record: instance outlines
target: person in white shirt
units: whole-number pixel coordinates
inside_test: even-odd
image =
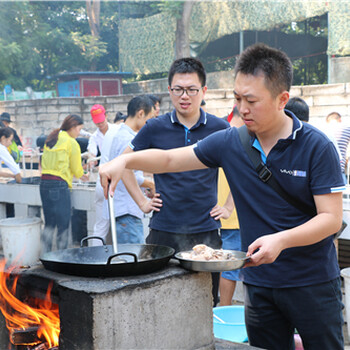
[[[105,109],[102,105],[96,104],[91,108],[90,112],[92,119],[94,123],[97,127],[97,129],[92,135],[89,139],[88,147],[88,151],[92,156],[96,157],[101,150],[104,137],[109,128],[113,124],[108,123],[108,121],[106,117],[106,113]]]
[[[9,169],[12,173],[12,174],[8,172],[0,170],[0,176],[7,177],[14,177],[17,183],[21,183],[21,171],[18,165],[10,154],[7,148],[11,145],[14,135],[14,133],[12,129],[8,127],[3,127],[5,128],[0,128],[0,157],[1,163],[3,162]]]
[[[118,243],[144,243],[143,225],[142,221],[143,213],[148,213],[152,210],[158,211],[162,201],[159,198],[159,194],[154,194],[155,188],[153,182],[145,178],[142,171],[135,171],[137,183],[140,187],[151,189],[152,200],[148,200],[144,195],[138,196],[134,192],[131,196],[126,189],[123,182],[119,184],[114,197],[114,212],[116,223],[117,239]],[[123,152],[139,130],[142,128],[148,119],[155,117],[155,111],[152,100],[146,95],[141,95],[130,100],[127,107],[128,114],[124,123],[118,125],[118,128],[107,132],[102,148],[101,155],[101,165],[116,157]],[[107,213],[107,202],[105,199],[105,213]]]
[[[350,126],[343,122],[341,116],[338,112],[332,112],[327,115],[326,119],[327,127],[327,137],[333,137],[335,143],[338,147],[340,158],[341,169],[345,183],[348,183],[347,174],[347,162],[348,164],[347,155],[347,150],[350,143]]]
[[[117,126],[108,122],[106,117],[106,113],[105,109],[102,105],[96,104],[90,110],[91,117],[94,123],[97,126],[97,130],[90,136],[87,149],[91,159],[91,157],[95,158],[100,154],[102,149],[105,137],[109,131],[110,132],[117,128]],[[106,238],[109,231],[109,220],[103,216],[103,204],[104,200],[103,191],[98,176],[96,181],[95,196],[95,212],[96,218],[93,233],[94,237],[95,236]],[[98,240],[91,239],[89,243],[90,246],[98,245],[103,244]],[[89,166],[93,166],[97,165],[97,161],[89,162]]]
[[[101,153],[100,165],[108,162],[127,147],[128,142],[133,138],[135,134],[150,117],[155,117],[155,111],[150,100],[146,95],[134,97],[128,104],[128,116],[125,122],[117,125],[113,128],[108,129],[103,142]],[[120,193],[114,197],[115,205],[115,212],[116,218],[124,210],[123,214],[127,214],[125,210],[129,213],[134,214],[134,216],[124,218],[125,220],[138,221],[138,225],[132,225],[139,228],[138,234],[133,235],[133,238],[138,237],[143,241],[143,234],[139,220],[144,215],[141,213],[148,213],[154,210],[158,211],[162,204],[159,194],[154,194],[150,201],[140,192],[134,190],[131,196],[127,193]],[[154,192],[154,183],[144,178],[142,172],[139,172],[137,179],[139,186],[152,189],[152,195]],[[118,242],[124,242],[120,235],[125,236],[120,228],[118,220],[117,226]],[[107,201],[104,202],[105,210],[104,216],[105,220],[109,217],[107,207]],[[90,245],[97,245],[102,244],[97,240],[90,240]],[[101,236],[105,240],[108,232]]]
[[[101,155],[100,160],[100,164],[107,163],[110,159],[110,154],[112,143],[119,129],[122,124],[112,124],[107,122],[104,106],[98,105],[94,105],[90,111],[93,121],[98,128],[89,139],[88,152],[93,155],[97,155],[99,150]],[[103,208],[104,199],[103,190],[101,186],[99,176],[96,181],[95,198],[95,211],[96,219],[92,236],[102,237],[105,242],[109,231],[110,223],[108,216],[103,213],[104,209]],[[138,196],[135,192],[133,199],[144,213],[148,213],[152,210],[159,210],[158,207],[161,202],[156,195],[153,200],[149,201],[144,197]],[[89,244],[91,246],[101,245],[103,243],[98,239],[90,239]],[[151,187],[154,191],[154,184],[144,179],[143,187]]]

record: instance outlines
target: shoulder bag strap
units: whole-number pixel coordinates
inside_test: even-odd
[[[267,167],[261,160],[260,152],[251,146],[250,140],[250,136],[247,129],[245,125],[238,129],[239,136],[242,144],[247,154],[252,162],[254,167],[258,174],[260,180],[267,184],[271,187],[283,198],[290,204],[305,213],[313,217],[316,215],[316,207],[311,207],[300,201],[292,197],[284,190],[273,176],[272,172]]]

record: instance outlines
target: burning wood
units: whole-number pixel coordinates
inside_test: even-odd
[[[60,322],[59,315],[58,305],[51,302],[51,295],[52,283],[48,288],[45,300],[35,299],[35,306],[29,306],[15,297],[18,276],[11,280],[11,274],[17,266],[12,266],[5,272],[6,259],[0,260],[0,309],[5,318],[6,325],[10,333],[10,342],[15,345],[37,345],[39,341],[47,347],[42,348],[34,347],[35,350],[53,349],[59,345]]]
[[[43,343],[31,349],[32,350],[58,350],[59,348],[55,346],[56,347],[49,348],[48,344],[47,343]]]
[[[37,335],[39,328],[38,326],[34,327],[30,327],[25,329],[11,329],[9,333],[10,333],[10,339],[11,343],[15,345],[19,345],[36,344],[41,342]]]
[[[49,350],[48,345],[47,347],[47,343],[43,343],[39,344],[40,345],[34,347],[34,348],[31,349],[33,350]]]

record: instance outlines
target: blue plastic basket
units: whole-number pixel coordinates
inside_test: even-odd
[[[214,317],[213,320],[213,324],[214,336],[217,338],[234,342],[247,342],[248,340],[245,324],[244,317],[244,305],[233,305],[231,306],[227,306],[217,307],[213,308],[213,313],[225,323],[220,322],[219,320]]]

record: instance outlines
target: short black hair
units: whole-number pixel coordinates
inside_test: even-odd
[[[302,99],[298,97],[293,97],[292,99],[291,97],[284,108],[292,112],[302,121],[309,122],[309,107],[306,102]]]
[[[4,136],[5,138],[9,138],[12,135],[14,135],[14,130],[9,127],[2,127],[4,128],[0,128],[0,138]]]
[[[153,101],[146,95],[142,95],[134,97],[130,100],[127,106],[127,118],[132,117],[134,117],[139,110],[143,110],[147,116],[147,114],[149,114],[154,107]]]
[[[168,78],[168,85],[171,86],[172,81],[175,74],[180,73],[178,74],[193,73],[197,73],[199,79],[202,87],[206,86],[206,73],[203,64],[197,59],[191,57],[187,57],[185,58],[181,58],[174,61],[171,66],[169,71]]]
[[[271,95],[275,97],[283,91],[289,91],[292,84],[293,76],[293,69],[291,61],[283,51],[273,48],[261,43],[248,46],[241,54],[236,62],[235,71],[235,77],[239,73],[256,76],[263,74],[265,79],[266,88],[271,92]]]
[[[158,101],[159,105],[161,102],[161,98],[159,96],[152,94],[147,94],[147,95],[153,102],[155,105]]]
[[[123,120],[123,122],[126,118],[126,117],[122,112],[118,111],[116,114],[116,115],[113,122],[116,123],[118,121]]]

